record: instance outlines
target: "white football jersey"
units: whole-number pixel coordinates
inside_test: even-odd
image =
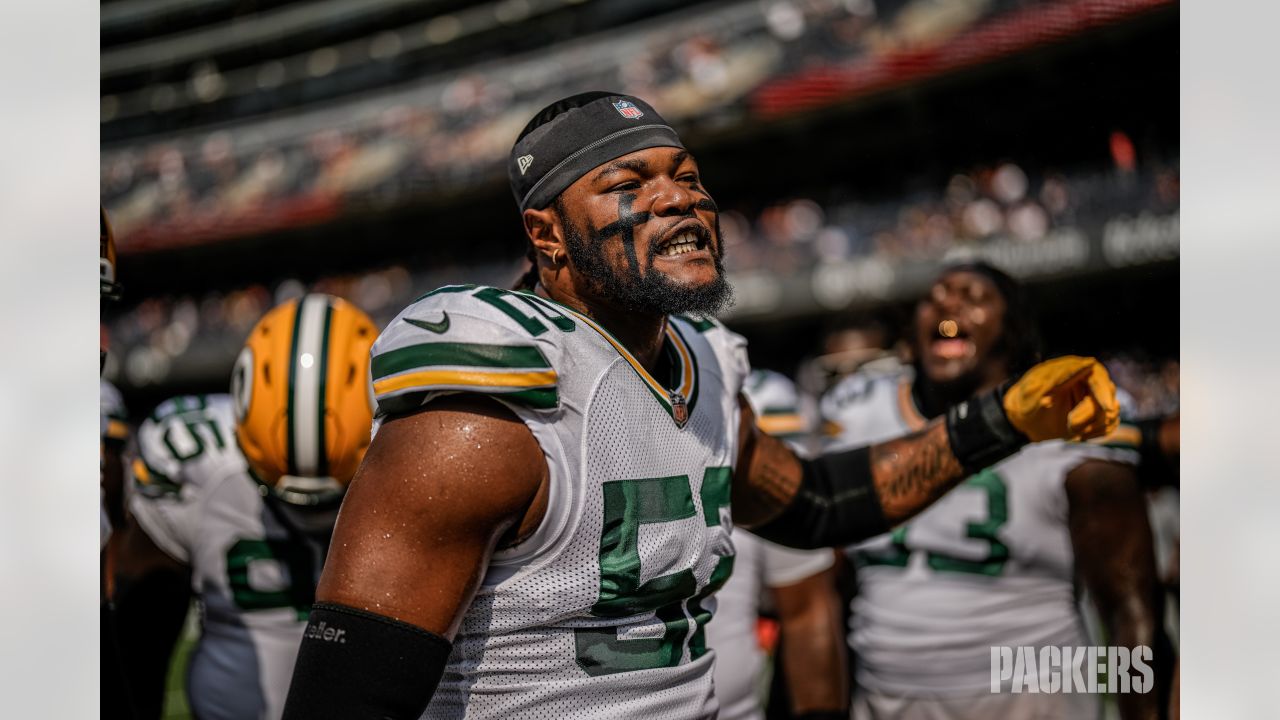
[[[1086,645],[1075,599],[1073,550],[1067,524],[1068,504],[1064,484],[1067,473],[1089,458],[1136,464],[1136,452],[1097,445],[1056,441],[1035,444],[973,476],[906,524],[848,549],[857,567],[858,593],[854,601],[850,644],[857,656],[856,680],[861,687],[879,694],[903,697],[936,698],[990,693],[990,647]],[[912,369],[904,368],[857,373],[834,387],[822,401],[823,418],[838,424],[841,431],[832,446],[855,447],[902,436],[926,424],[911,398]]]
[[[751,720],[764,718],[759,692],[764,683],[765,653],[759,646],[756,630],[763,592],[767,589],[793,584],[827,569],[835,563],[830,549],[802,550],[783,547],[738,528],[733,534],[736,554],[733,574],[716,594],[717,608],[714,620],[707,628],[707,640],[715,655],[715,690],[720,706],[719,720]],[[762,430],[787,440],[794,446],[805,441],[807,426],[798,410],[800,397],[793,382],[781,373],[758,369],[752,371],[744,385],[744,393]]]
[[[714,620],[707,628],[707,644],[715,653],[715,692],[720,705],[719,720],[753,720],[765,718],[760,693],[764,681],[765,653],[759,645],[756,629],[760,611],[762,591],[793,584],[830,568],[834,563],[834,555],[830,549],[802,550],[784,547],[763,539],[743,529],[736,529],[733,536],[736,554],[732,576],[715,595],[717,605]]]
[[[269,719],[280,718],[329,537],[311,537],[301,530],[282,503],[265,501],[237,446],[231,396],[224,395],[176,397],[161,405],[138,429],[139,453],[132,466],[135,484],[129,507],[143,529],[159,548],[192,570],[192,585],[201,605],[201,635],[190,661],[187,679],[188,702],[201,720]]]
[[[374,431],[388,414],[407,411],[448,393],[483,393],[505,404],[524,421],[542,447],[550,473],[548,509],[535,535],[518,546],[496,553],[456,637],[447,669],[425,717],[434,718],[701,718],[715,715],[711,658],[703,630],[716,606],[710,595],[728,578],[733,563],[729,495],[739,419],[737,397],[748,370],[744,341],[713,320],[668,319],[664,349],[672,376],[653,378],[609,333],[585,316],[540,297],[491,287],[449,286],[425,295],[395,318],[373,346],[371,368],[377,406]]]
[[[809,427],[801,411],[801,398],[794,383],[785,375],[771,370],[755,369],[750,374],[744,384],[743,391],[756,417],[756,423],[762,431],[785,441],[795,449],[800,451],[809,433]]]

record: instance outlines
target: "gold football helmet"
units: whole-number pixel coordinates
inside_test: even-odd
[[[116,280],[116,251],[113,233],[104,209],[100,207],[100,274],[101,282],[100,287],[102,300],[119,300],[121,293],[121,286]]]
[[[308,294],[300,300],[289,301],[269,311],[253,329],[236,362],[232,375],[231,390],[237,423],[235,436],[255,478],[279,498],[293,504],[314,507],[332,507],[341,499],[370,442],[373,409],[369,383],[369,353],[378,331],[368,316],[346,300],[323,294]]]

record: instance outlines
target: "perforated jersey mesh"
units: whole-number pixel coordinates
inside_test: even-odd
[[[596,332],[580,323],[576,331],[555,335],[560,408],[553,414],[512,406],[540,440],[561,499],[557,511],[565,517],[547,517],[543,524],[563,521],[565,529],[514,567],[493,567],[465,618],[445,675],[425,717],[569,720],[595,718],[701,718],[715,715],[710,652],[693,659],[689,645],[697,629],[685,595],[668,605],[667,620],[684,621],[675,640],[675,666],[591,675],[583,666],[575,629],[607,628],[605,635],[626,644],[662,636],[669,630],[649,607],[618,617],[600,617],[591,610],[602,596],[601,567],[606,488],[614,483],[683,476],[689,505],[676,520],[641,524],[633,537],[640,561],[639,583],[686,570],[694,576],[690,596],[706,587],[721,557],[733,554],[728,535],[728,512],[714,513],[715,525],[708,528],[702,502],[702,481],[707,468],[730,467],[736,442],[736,397],[746,363],[725,356],[694,330],[684,333],[700,369],[698,397],[685,428],[680,428],[627,362]]]
[[[248,717],[279,717],[283,707],[299,644],[306,626],[307,592],[295,592],[296,588],[314,588],[326,548],[295,536],[269,511],[234,444],[218,448],[202,418],[223,422],[222,431],[232,428],[228,396],[210,396],[207,414],[192,413],[189,418],[203,439],[204,452],[178,465],[163,441],[165,423],[148,420],[139,439],[156,463],[168,462],[178,489],[160,494],[132,493],[129,510],[153,542],[191,568],[193,590],[198,593],[202,608],[202,633],[188,670],[188,697],[193,709],[202,719],[219,720]],[[294,577],[292,571],[305,569],[310,576]]]

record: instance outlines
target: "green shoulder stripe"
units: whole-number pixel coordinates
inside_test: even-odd
[[[551,366],[538,348],[529,346],[509,346],[469,343],[437,342],[419,344],[388,351],[372,358],[371,365],[371,375],[376,380],[404,371],[431,366],[464,366],[471,367],[545,369]]]

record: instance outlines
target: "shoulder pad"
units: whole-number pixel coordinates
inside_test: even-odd
[[[691,330],[705,338],[714,353],[730,375],[727,379],[734,384],[743,383],[751,371],[746,338],[729,329],[720,321],[714,318],[683,315],[671,315],[670,321],[678,324],[679,327]],[[740,385],[733,388],[735,393],[740,389]]]
[[[1057,447],[1068,469],[1072,468],[1088,460],[1098,460],[1136,466],[1140,463],[1140,455],[1137,447],[1124,442],[1111,442],[1106,440],[1112,436],[1106,436],[1083,442],[1065,441],[1053,441],[1033,445],[1028,448],[1037,448],[1042,445]],[[1121,430],[1127,427],[1122,425]]]
[[[864,368],[844,378],[824,394],[820,403],[823,414],[827,415],[868,400],[872,397],[874,388],[884,384],[895,386],[904,379],[909,381],[911,372],[909,367],[898,365],[891,368]]]
[[[555,409],[559,404],[557,366],[563,351],[562,335],[577,330],[578,322],[553,303],[529,294],[485,286],[456,285],[443,287],[423,296],[399,314],[380,335],[371,350],[371,377],[377,417],[410,411],[441,395],[465,392],[482,393],[540,410]]]
[[[771,370],[753,369],[743,386],[743,391],[756,417],[756,423],[764,433],[787,439],[803,436],[808,429],[808,425],[800,411],[800,397],[795,385],[787,376]]]
[[[129,468],[139,491],[149,496],[177,493],[183,485],[202,480],[201,473],[193,468],[204,463],[218,463],[220,458],[238,457],[239,452],[236,445],[234,413],[230,395],[185,395],[162,402],[139,427],[137,437],[137,454]]]
[[[701,317],[679,314],[672,317],[683,321],[688,324],[691,328],[700,333],[704,333],[711,330],[717,329],[729,332],[725,326],[717,319],[710,317]]]
[[[1122,421],[1114,431],[1106,435],[1090,439],[1084,444],[1088,445],[1139,451],[1142,445],[1142,432],[1137,426]]]
[[[743,391],[755,412],[759,415],[781,412],[795,412],[800,400],[795,384],[786,376],[776,371],[756,368],[752,370],[743,385]]]

